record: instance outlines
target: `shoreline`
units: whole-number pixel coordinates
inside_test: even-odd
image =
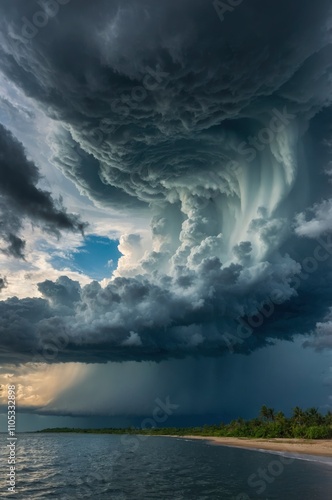
[[[210,441],[214,445],[220,446],[237,447],[245,449],[261,451],[260,450],[276,452],[281,452],[304,455],[311,455],[332,458],[332,440],[312,440],[285,438],[261,439],[255,439],[228,437],[201,436],[189,435],[180,436],[174,435],[170,435],[167,437],[171,437],[183,439],[189,439]]]

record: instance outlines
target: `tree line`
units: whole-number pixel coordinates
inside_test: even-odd
[[[304,410],[297,406],[293,410],[291,417],[287,418],[283,412],[279,411],[277,412],[272,408],[263,405],[258,416],[250,420],[244,420],[242,417],[232,421],[228,424],[223,423],[212,425],[205,425],[201,427],[187,427],[177,428],[171,427],[165,428],[157,427],[146,429],[138,427],[122,428],[89,429],[69,428],[48,428],[38,432],[57,432],[80,433],[113,434],[135,434],[158,435],[191,435],[225,437],[264,438],[292,438],[315,439],[332,439],[332,414],[330,410],[324,416],[319,412],[317,408],[311,408]]]

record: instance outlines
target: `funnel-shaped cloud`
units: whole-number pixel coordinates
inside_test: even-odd
[[[120,241],[122,254],[115,279],[104,289],[96,281],[83,288],[66,280],[41,283],[38,290],[47,298],[28,300],[29,319],[22,340],[21,354],[15,357],[10,324],[4,324],[4,344],[17,363],[29,349],[41,349],[46,335],[66,335],[66,345],[59,355],[63,360],[152,359],[196,353],[218,353],[228,348],[225,336],[237,332],[240,318],[251,318],[275,296],[279,306],[262,334],[251,333],[236,347],[246,353],[276,337],[291,338],[296,333],[310,330],[327,308],[326,299],[318,292],[316,310],[305,305],[313,290],[304,279],[299,289],[293,278],[301,272],[301,261],[314,251],[309,240],[297,237],[317,235],[316,226],[328,231],[330,207],[328,187],[325,178],[327,154],[323,150],[331,121],[331,6],[328,0],[308,1],[282,1],[268,6],[261,0],[241,3],[222,23],[211,3],[201,0],[160,3],[150,0],[80,2],[79,10],[74,1],[60,7],[56,21],[47,10],[47,28],[34,26],[35,7],[21,0],[6,7],[0,21],[3,28],[0,53],[2,71],[44,110],[56,129],[52,138],[53,162],[86,195],[102,208],[114,207],[131,215],[139,211],[151,212],[152,247],[142,248],[140,236],[123,236]],[[56,209],[45,193],[37,192],[49,200],[48,217],[34,204],[28,214],[46,223],[78,227],[78,221]],[[11,311],[20,326],[21,303],[12,299],[0,306]],[[319,289],[327,262],[321,260],[312,279]],[[19,256],[23,252],[22,241],[12,241],[9,248]],[[304,217],[311,206],[318,223],[311,225]],[[284,326],[287,318],[292,320],[288,329]],[[31,206],[29,196],[23,206]]]

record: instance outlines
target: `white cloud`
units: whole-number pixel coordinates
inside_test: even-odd
[[[295,232],[300,236],[305,236],[311,238],[317,238],[322,234],[328,231],[332,231],[332,199],[330,199],[316,204],[305,213],[303,212],[297,215],[296,219],[296,223]],[[307,219],[309,215],[309,221]]]

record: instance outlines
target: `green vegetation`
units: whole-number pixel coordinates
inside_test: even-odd
[[[86,433],[105,434],[135,434],[158,435],[192,435],[226,437],[261,438],[292,438],[315,439],[332,439],[332,414],[330,411],[325,415],[320,414],[316,408],[312,408],[305,410],[295,406],[291,418],[286,418],[283,412],[276,413],[273,408],[269,408],[264,405],[260,411],[259,417],[246,421],[241,418],[234,420],[228,424],[221,423],[220,425],[206,425],[202,427],[182,428],[162,428],[156,427],[151,429],[133,428],[80,429],[76,428],[56,428],[46,429],[36,432]]]

